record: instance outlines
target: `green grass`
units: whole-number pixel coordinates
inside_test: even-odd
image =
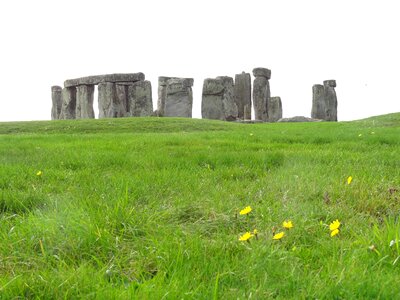
[[[244,124],[204,120],[164,118],[139,118],[0,123],[0,299],[287,299],[395,299],[400,293],[400,242],[389,243],[400,239],[400,112],[353,122]],[[282,221],[291,219],[295,226],[279,241],[272,240],[273,231],[282,231]],[[338,218],[341,223],[339,236],[330,237],[329,224]],[[259,234],[248,242],[239,242],[239,236],[256,228]],[[239,211],[250,204],[252,211],[248,216],[238,215]],[[351,184],[347,184],[348,175],[353,177]]]

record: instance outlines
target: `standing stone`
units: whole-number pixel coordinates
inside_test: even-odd
[[[336,91],[335,93],[336,81],[334,80],[327,80],[323,82],[324,86],[325,94],[324,92],[326,106],[327,110],[326,111],[326,120],[329,121],[337,121],[337,104],[338,106],[337,100]]]
[[[249,73],[242,72],[241,74],[236,74],[235,77],[234,93],[235,97],[235,102],[237,106],[238,112],[238,119],[244,119],[251,120],[251,77]]]
[[[202,97],[202,117],[208,119],[225,120],[232,121],[237,119],[238,114],[238,110],[237,106],[235,102],[233,78],[225,76],[221,76],[214,79],[209,78],[204,80],[203,86]]]
[[[144,80],[146,81],[139,81],[135,82],[128,87],[128,95],[129,111],[128,116],[137,117],[151,116],[153,112],[152,96],[152,92],[151,85],[150,81]]]
[[[62,89],[62,106],[60,115],[59,119],[75,119],[76,117],[76,99],[77,91],[76,87],[67,87]]]
[[[281,98],[279,97],[271,97],[269,102],[268,111],[268,122],[276,122],[280,119],[282,118],[282,105]]]
[[[318,84],[313,86],[313,99],[311,115],[313,119],[319,119],[327,121],[337,121],[337,99],[335,90],[336,84],[336,80],[326,80],[322,86]]]
[[[93,108],[94,92],[94,85],[79,85],[77,88],[77,98],[76,103],[77,101],[76,110],[76,118],[79,119],[84,119],[93,118],[95,117]]]
[[[124,116],[126,116],[130,110],[129,106],[128,91],[129,85],[125,84],[120,84],[116,83],[116,92],[117,102],[121,103],[122,107],[123,105]]]
[[[53,86],[51,87],[52,99],[52,105],[51,118],[52,120],[56,120],[60,118],[61,111],[62,105],[62,88],[59,86]]]
[[[163,115],[167,117],[181,117],[192,118],[193,95],[192,88],[194,82],[192,78],[172,78],[167,80],[167,85],[165,91],[165,99]],[[161,105],[162,108],[162,102]]]
[[[255,77],[253,84],[253,103],[255,114],[255,120],[268,121],[268,104],[270,97],[270,89],[269,80],[271,77],[271,70],[264,68],[256,68],[252,70]]]
[[[179,79],[175,77],[170,77],[160,76],[158,79],[158,92],[157,111],[157,115],[162,116],[164,116],[165,108],[165,102],[166,96],[167,84],[168,80],[173,79]]]
[[[317,85],[313,85],[312,89],[313,93],[313,99],[311,117],[315,119],[319,119],[324,120],[326,119],[326,110],[325,95],[324,86],[319,84],[315,84]]]
[[[116,84],[111,82],[98,83],[98,100],[99,114],[99,118],[111,118],[124,117],[126,112],[125,109],[126,105],[126,101],[127,100],[123,99],[122,103],[117,95]]]

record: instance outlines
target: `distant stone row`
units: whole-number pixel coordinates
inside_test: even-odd
[[[93,106],[95,85],[98,85],[98,100],[99,118],[135,117],[148,116],[183,117],[192,118],[193,95],[192,88],[194,82],[192,78],[158,77],[158,93],[157,110],[153,112],[152,90],[150,81],[145,80],[145,75],[141,73],[132,73],[130,74],[114,74],[84,77],[65,81],[64,88],[57,86],[52,86],[52,106],[51,119],[82,119],[95,117]],[[232,121],[237,120],[252,120],[252,105],[254,109],[254,120],[266,122],[275,122],[282,118],[282,103],[280,97],[271,97],[269,81],[271,77],[271,70],[264,68],[254,68],[253,73],[254,78],[253,87],[253,104],[251,97],[251,75],[244,72],[235,76],[235,80],[231,77],[224,76],[205,79],[203,84],[201,113],[203,118]],[[334,80],[324,81],[324,86],[318,85],[313,86],[313,100],[312,117],[318,119],[337,121],[337,101],[334,89],[336,85]]]

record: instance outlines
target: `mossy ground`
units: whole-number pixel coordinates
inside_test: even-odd
[[[400,113],[357,121],[333,123],[242,124],[203,120],[164,118],[144,118],[0,123],[0,299],[225,299],[308,298],[331,299],[370,298],[395,299],[400,293],[400,236]],[[282,231],[282,222],[291,219],[294,225],[281,240],[272,240],[273,232]],[[341,223],[339,236],[330,237],[329,224],[338,218]],[[239,235],[257,228],[259,234],[248,242],[239,242]],[[242,217],[237,213],[246,206],[251,206],[251,213]],[[353,177],[351,184],[346,183],[349,176]]]

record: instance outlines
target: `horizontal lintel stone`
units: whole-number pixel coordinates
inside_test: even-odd
[[[145,79],[145,75],[143,73],[139,72],[140,73],[128,73],[122,74],[120,73],[114,74],[98,75],[85,77],[74,79],[66,80],[64,83],[64,87],[69,87],[83,85],[96,85],[100,83],[107,82],[112,82],[116,83],[123,82],[132,82],[141,81]]]
[[[254,68],[253,71],[253,75],[256,77],[260,77],[258,76],[264,77],[268,79],[271,79],[271,70],[270,70],[266,68]]]

